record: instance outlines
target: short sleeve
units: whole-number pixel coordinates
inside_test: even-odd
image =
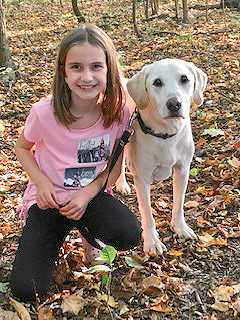
[[[128,107],[126,104],[123,109],[123,114],[122,121],[119,126],[117,134],[117,137],[115,138],[120,139],[122,137],[123,133],[123,132],[129,123],[130,112]]]
[[[27,140],[31,142],[39,142],[42,140],[43,136],[43,131],[41,127],[41,122],[40,124],[39,118],[34,108],[32,108],[29,115],[26,120],[24,130],[24,135]]]

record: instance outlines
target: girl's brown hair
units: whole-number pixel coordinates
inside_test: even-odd
[[[78,119],[70,112],[71,100],[71,92],[65,81],[65,63],[67,54],[70,48],[77,44],[82,44],[86,42],[103,50],[106,56],[106,61],[108,70],[107,75],[107,82],[105,92],[103,93],[102,104],[102,109],[104,120],[104,127],[106,128],[112,125],[113,122],[122,120],[121,119],[123,104],[123,90],[120,79],[120,73],[116,50],[112,41],[107,35],[107,34],[95,25],[87,24],[74,29],[68,33],[62,41],[59,49],[56,68],[53,85],[53,91],[52,100],[54,109],[56,116],[61,123],[67,126]]]

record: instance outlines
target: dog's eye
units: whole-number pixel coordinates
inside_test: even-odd
[[[189,80],[186,75],[182,75],[184,76],[181,76],[181,83],[183,83],[184,84],[188,82]]]
[[[162,81],[160,79],[156,79],[153,83],[154,86],[158,87],[162,87],[163,85]]]

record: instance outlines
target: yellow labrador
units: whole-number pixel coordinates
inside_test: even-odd
[[[194,232],[185,222],[183,206],[188,181],[190,164],[192,160],[194,149],[189,112],[193,100],[196,105],[201,105],[203,101],[203,94],[207,81],[207,75],[192,63],[177,59],[164,59],[144,67],[126,83],[128,91],[138,107],[138,116],[133,125],[135,132],[126,148],[127,165],[133,175],[141,215],[144,241],[144,251],[151,254],[161,253],[167,248],[159,239],[151,209],[150,192],[150,185],[152,180],[164,180],[173,175],[173,206],[171,224],[176,233],[180,236],[193,239],[197,238]],[[116,184],[117,190],[124,193],[129,192],[130,189],[125,178],[124,169]]]

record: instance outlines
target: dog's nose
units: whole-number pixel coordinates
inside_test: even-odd
[[[175,97],[171,97],[173,98],[169,98],[169,100],[167,102],[167,108],[172,112],[176,112],[180,110],[182,105],[182,104],[179,98]]]

